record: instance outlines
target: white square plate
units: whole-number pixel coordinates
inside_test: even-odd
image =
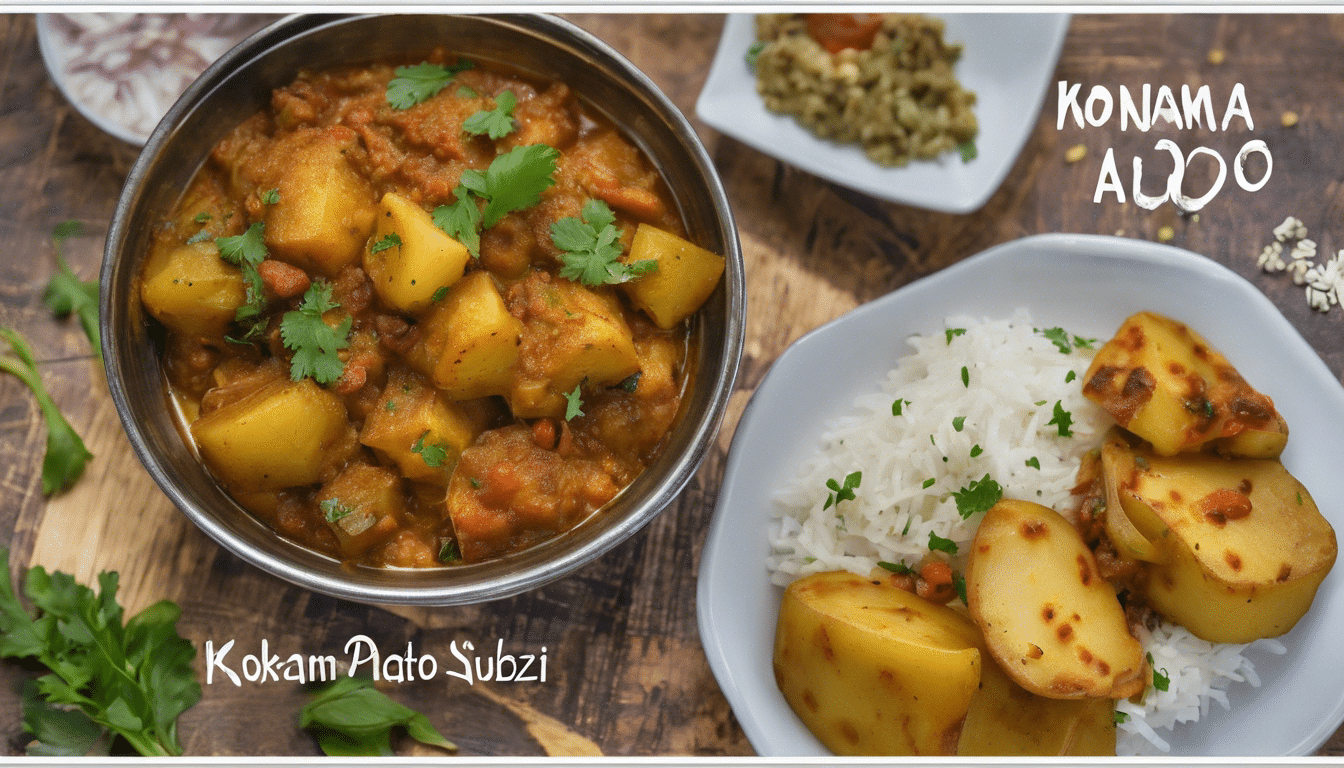
[[[977,94],[976,114],[979,124],[976,158],[965,163],[955,151],[931,161],[914,161],[902,168],[886,168],[869,160],[858,145],[843,145],[817,138],[791,117],[768,111],[755,88],[755,79],[744,56],[755,39],[755,20],[749,13],[728,16],[710,74],[695,106],[698,117],[715,129],[761,151],[825,179],[888,201],[944,212],[969,213],[982,207],[1003,181],[1033,129],[1054,72],[1068,26],[1068,14],[987,13],[983,14],[934,14],[946,23],[945,40],[965,44],[956,72],[963,85]]]
[[[1123,320],[1135,311],[1152,310],[1187,323],[1220,350],[1255,388],[1271,396],[1292,430],[1282,462],[1308,488],[1335,530],[1344,530],[1344,475],[1338,467],[1344,448],[1344,389],[1326,365],[1268,299],[1247,281],[1215,262],[1188,251],[1139,240],[1087,235],[1039,235],[997,246],[867,304],[801,338],[780,356],[753,396],[736,430],[700,568],[697,599],[700,633],[712,669],[753,747],[763,756],[824,756],[829,754],[795,715],[775,685],[772,664],[774,633],[782,589],[773,585],[767,571],[768,529],[775,512],[774,494],[789,483],[808,455],[818,450],[826,423],[851,412],[855,396],[875,390],[899,357],[910,352],[905,340],[912,334],[942,333],[944,318],[955,314],[1004,319],[1023,306],[1042,327],[1061,326],[1086,337],[1110,338]],[[1215,704],[1202,720],[1161,734],[1172,743],[1171,756],[1280,756],[1313,754],[1344,720],[1344,666],[1339,659],[1339,638],[1344,635],[1344,576],[1337,567],[1324,581],[1309,612],[1282,640],[1286,655],[1251,653],[1262,686],[1239,683],[1229,688],[1230,711]]]

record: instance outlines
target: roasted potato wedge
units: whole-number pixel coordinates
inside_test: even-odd
[[[1149,567],[1143,586],[1153,608],[1208,641],[1240,643],[1280,635],[1290,630],[1309,608],[1318,587],[1337,559],[1336,535],[1306,489],[1275,459],[1230,460],[1206,454],[1163,457],[1136,447],[1127,460],[1128,474],[1117,478],[1120,507],[1138,531],[1162,552],[1160,560]]]
[[[838,755],[954,755],[962,722],[979,684],[982,659],[978,629],[964,615],[882,582],[875,582],[847,572],[826,572],[797,579],[785,591],[778,621],[773,665],[778,686],[791,707],[822,743]]]
[[[1098,575],[1095,559],[1070,521],[1051,509],[1035,503],[1004,499],[989,510],[979,526],[967,564],[966,583],[969,610],[983,633],[988,652],[1014,681],[1030,692],[1053,698],[1098,697],[1116,699],[1138,694],[1143,688],[1144,659],[1141,645],[1128,631],[1126,619],[1113,587]]]
[[[962,728],[957,754],[961,756],[1114,756],[1116,737],[1113,700],[1100,698],[1074,699],[1053,699],[1033,694],[1018,685],[989,658],[982,663],[980,688],[972,700]]]
[[[1150,443],[1158,454],[1169,455],[1211,447],[1230,455],[1264,458],[1277,458],[1287,440],[1287,427],[1269,397],[1254,390],[1225,357],[1196,332],[1174,320],[1148,311],[1128,317],[1111,340],[1099,349],[1084,377],[1083,393],[1109,413],[1122,426]]]

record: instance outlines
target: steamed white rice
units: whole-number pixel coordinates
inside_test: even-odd
[[[1093,352],[1073,334],[1064,334],[1066,352],[1053,340],[1023,310],[1006,320],[946,319],[947,333],[910,338],[912,353],[900,358],[877,390],[856,398],[853,412],[831,423],[817,452],[795,473],[796,481],[776,494],[778,516],[771,528],[768,564],[774,583],[784,586],[801,575],[840,569],[867,576],[882,563],[902,563],[915,569],[929,552],[930,534],[957,543],[952,565],[959,574],[981,514],[962,519],[953,494],[988,477],[1002,487],[1003,497],[1033,500],[1072,517],[1071,493],[1082,456],[1098,443],[1113,421],[1081,394],[1081,381]],[[1117,755],[1160,754],[1169,749],[1170,730],[1178,724],[1197,721],[1213,701],[1229,707],[1227,688],[1234,683],[1260,684],[1242,646],[1206,643],[1179,627],[1162,626],[1141,641],[1171,682],[1166,692],[1149,687],[1141,703],[1119,702]],[[834,489],[854,472],[862,473],[853,498],[836,502]],[[1071,435],[1063,436],[1055,420],[1057,409],[1068,413]],[[1270,652],[1283,653],[1283,646],[1275,641],[1259,641]]]

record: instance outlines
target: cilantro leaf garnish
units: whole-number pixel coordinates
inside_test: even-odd
[[[927,489],[931,487],[936,484],[936,478],[931,477],[923,481],[922,485],[922,489]]]
[[[41,742],[28,747],[31,754],[71,756],[87,754],[92,745],[121,735],[141,756],[171,756],[183,752],[177,737],[177,718],[202,697],[192,666],[195,647],[177,634],[176,623],[182,611],[170,601],[157,602],[123,623],[123,608],[115,601],[119,575],[111,571],[99,575],[99,593],[76,583],[72,576],[37,566],[28,570],[23,592],[39,611],[34,618],[20,602],[9,580],[9,551],[0,547],[0,552],[0,647],[0,657],[36,660],[50,671],[25,686],[23,701],[25,727]]]
[[[386,90],[386,100],[390,107],[398,110],[407,109],[430,98],[438,93],[449,84],[458,73],[472,68],[472,62],[464,60],[452,65],[436,65],[425,62],[417,65],[399,67],[394,70],[394,77],[389,83]]]
[[[51,234],[56,248],[58,267],[49,282],[43,296],[43,301],[57,317],[65,317],[71,314],[76,316],[90,343],[92,351],[98,360],[103,359],[98,320],[99,280],[81,281],[70,268],[60,249],[64,240],[82,233],[82,224],[77,221],[67,221],[56,226]]]
[[[955,555],[958,551],[958,547],[954,541],[950,539],[942,537],[930,530],[929,535],[928,548],[933,551],[940,551],[945,552],[951,555]]]
[[[510,90],[505,90],[495,97],[495,107],[490,110],[481,110],[468,117],[463,123],[463,129],[467,132],[474,135],[487,135],[492,139],[497,140],[504,137],[514,130],[513,111],[517,103],[516,97]]]
[[[975,159],[978,155],[978,149],[974,140],[970,139],[958,145],[958,151],[963,162],[965,163]]]
[[[553,222],[550,232],[553,244],[562,251],[560,276],[590,286],[624,283],[657,268],[657,261],[643,260],[628,264],[618,261],[624,252],[619,240],[623,232],[615,226],[615,215],[603,201],[589,199],[581,209],[581,218],[567,217]]]
[[[953,578],[954,587],[959,598],[963,604],[968,604],[967,586],[964,574],[958,573],[954,573]]]
[[[960,372],[960,377],[964,387],[969,388],[969,370],[967,366],[962,366]]]
[[[430,467],[442,467],[448,459],[448,450],[446,446],[435,444],[425,445],[425,438],[429,433],[427,429],[417,439],[410,448],[412,452],[420,455],[425,464]]]
[[[31,390],[47,425],[48,435],[42,469],[43,494],[48,496],[66,489],[78,479],[92,456],[79,436],[64,417],[44,386],[31,348],[17,332],[7,328],[0,328],[0,334],[10,345],[13,356],[0,354],[0,370],[14,375]]]
[[[915,575],[914,569],[902,562],[898,562],[894,563],[885,561],[878,561],[876,565],[890,572],[901,575]]]
[[[958,416],[953,418],[952,423],[955,432],[960,432],[963,430],[966,416]]]
[[[402,241],[397,233],[392,232],[379,239],[370,248],[370,253],[375,254],[402,245]]]
[[[260,196],[260,201],[266,205],[276,205],[280,200],[280,194],[278,188],[273,188],[264,192]]]
[[[452,204],[437,206],[430,216],[437,227],[464,245],[473,257],[480,258],[480,248],[481,211],[476,199],[465,186],[460,185],[454,190],[455,200]]]
[[[950,345],[954,338],[965,334],[967,329],[965,328],[949,328],[945,330],[945,336],[947,345]]]
[[[570,421],[575,418],[586,415],[582,409],[581,389],[582,384],[576,385],[573,391],[568,393],[564,394],[566,401],[565,421]]]
[[[453,751],[457,747],[437,731],[425,715],[396,702],[375,688],[372,681],[366,678],[344,676],[323,688],[300,712],[300,728],[312,731],[324,753],[329,756],[392,756],[391,735],[393,728],[403,728],[408,736],[422,743]]]
[[[1032,456],[1024,462],[1025,465],[1038,470],[1041,469],[1039,460],[1036,456]]]
[[[285,347],[295,352],[291,362],[291,378],[296,381],[309,376],[320,384],[326,385],[336,382],[344,372],[345,365],[338,356],[338,351],[347,347],[347,337],[352,325],[352,319],[347,317],[334,329],[323,321],[323,314],[340,306],[331,300],[332,287],[327,282],[315,281],[305,293],[299,309],[284,313],[280,325],[281,339]]]
[[[1113,720],[1115,724],[1121,724],[1127,722],[1131,716],[1127,713],[1116,709],[1113,713]]]
[[[1001,486],[986,473],[982,479],[971,482],[957,491],[952,492],[959,515],[964,519],[968,519],[974,514],[986,512],[1001,500],[1003,492]]]
[[[264,241],[264,226],[262,222],[255,222],[241,235],[217,238],[216,243],[222,258],[235,265],[241,266],[245,264],[258,265],[268,256]]]
[[[909,405],[911,401],[901,398],[899,398],[892,402],[892,412],[893,416],[898,416],[902,415],[903,407],[905,405]]]
[[[852,500],[856,498],[854,490],[859,487],[862,477],[861,471],[856,471],[847,475],[842,482],[832,479],[828,479],[825,485],[831,491],[823,507],[823,511],[845,500]]]
[[[1054,405],[1052,419],[1047,422],[1047,426],[1052,425],[1057,427],[1058,436],[1063,437],[1070,437],[1074,434],[1071,429],[1072,421],[1071,413],[1062,407],[1062,401],[1057,400]]]
[[[982,447],[978,444],[974,444],[968,453],[971,458],[975,458],[983,453]]]
[[[1083,349],[1092,349],[1097,339],[1089,339],[1069,333],[1059,326],[1046,329],[1034,329],[1054,344],[1061,353],[1068,354],[1072,352],[1074,348]]]
[[[266,301],[263,282],[257,267],[268,255],[264,241],[264,226],[262,222],[255,222],[243,234],[215,239],[221,258],[239,267],[243,274],[245,290],[245,301],[236,311],[235,320],[240,322],[259,317],[266,309]]]
[[[1153,686],[1156,690],[1165,691],[1169,690],[1170,679],[1165,668],[1159,671],[1155,666],[1155,660],[1149,651],[1146,655],[1146,659],[1153,671]]]
[[[541,193],[554,184],[553,176],[559,156],[558,150],[543,144],[536,144],[517,147],[495,158],[484,173],[471,169],[465,170],[460,177],[461,184],[477,196],[487,201],[481,215],[481,226],[487,229],[493,226],[507,213],[536,205],[539,201]]]

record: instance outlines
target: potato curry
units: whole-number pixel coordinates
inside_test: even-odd
[[[657,456],[678,416],[694,338],[694,314],[718,284],[725,260],[688,242],[673,199],[647,157],[606,118],[589,109],[565,83],[543,81],[437,50],[420,64],[359,66],[302,74],[220,142],[155,237],[140,278],[142,304],[163,327],[164,366],[174,404],[204,463],[238,503],[290,540],[349,562],[374,566],[425,567],[497,558],[561,534],[604,507]]]

